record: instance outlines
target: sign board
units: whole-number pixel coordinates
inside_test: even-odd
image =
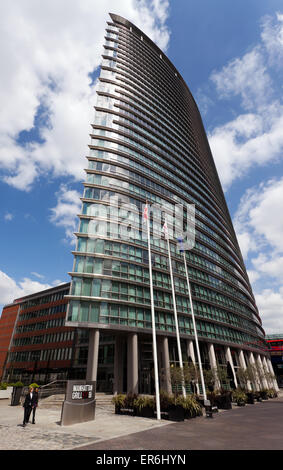
[[[62,407],[61,418],[61,425],[69,425],[89,421],[95,419],[95,388],[96,382],[92,381],[80,380],[69,380],[67,383],[66,396]]]
[[[87,384],[83,384],[79,385],[77,384],[73,384],[72,387],[72,400],[82,400],[91,399],[93,396],[93,392],[94,388],[93,385]]]

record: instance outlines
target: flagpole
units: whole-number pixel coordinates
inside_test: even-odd
[[[167,240],[168,255],[169,259],[169,264],[171,281],[172,291],[173,305],[175,322],[176,328],[176,332],[177,344],[179,361],[180,367],[182,374],[182,388],[183,396],[186,397],[186,392],[184,380],[184,376],[183,365],[181,348],[179,331],[178,320],[177,312],[175,295],[174,280],[172,267],[171,256],[170,246],[167,225],[165,220],[164,229],[164,233]]]
[[[153,287],[152,274],[151,250],[150,241],[150,228],[149,221],[148,206],[146,201],[146,215],[147,227],[148,249],[149,267],[150,287],[151,307],[152,325],[153,347],[154,372],[155,380],[156,407],[157,415],[157,419],[159,420],[161,419],[160,406],[159,377],[158,376],[158,365],[157,352],[156,335],[155,320],[154,297]],[[145,212],[144,215],[145,218]]]
[[[192,298],[190,284],[188,273],[187,266],[185,251],[183,249],[183,253],[185,269],[189,294],[190,303],[191,311],[192,318],[194,331],[196,347],[200,373],[202,387],[203,391],[204,399],[206,402],[207,398],[205,386],[203,372],[201,360],[199,347],[198,338],[195,320],[194,313]]]

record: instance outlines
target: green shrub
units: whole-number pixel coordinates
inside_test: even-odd
[[[12,383],[11,386],[16,387],[23,387],[24,385],[22,382],[18,381],[19,382]]]
[[[113,402],[115,406],[122,408],[124,406],[125,402],[126,395],[124,394],[119,394],[115,395],[112,399],[112,403]]]
[[[134,394],[130,392],[125,396],[124,405],[125,408],[134,408],[134,400],[139,396],[136,394]]]
[[[247,396],[245,392],[239,389],[235,389],[232,393],[232,401],[237,403],[246,403],[247,401]]]
[[[139,410],[139,411],[144,408],[147,407],[154,408],[155,406],[155,402],[153,398],[144,396],[138,396],[133,402],[133,406]]]
[[[269,398],[273,398],[277,397],[277,393],[275,389],[272,388],[267,390],[267,394]]]
[[[167,392],[163,390],[161,390],[160,393],[160,405],[161,411],[167,411],[172,401],[172,396]]]
[[[33,383],[29,385],[29,388],[31,388],[31,387],[35,389],[35,388],[39,388],[39,385],[37,383]]]
[[[181,395],[179,395],[174,403],[181,406],[188,412],[190,416],[197,416],[202,415],[202,408],[200,404],[199,404],[194,395],[188,395],[185,397]]]

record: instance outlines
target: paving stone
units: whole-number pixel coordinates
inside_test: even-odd
[[[22,425],[24,411],[22,406],[10,406],[10,400],[1,400],[0,407],[0,450],[68,450],[104,440],[126,435],[130,433],[165,425],[169,423],[159,423],[155,420],[130,416],[125,416],[115,415],[113,409],[109,408],[97,407],[95,420],[88,422],[65,426],[60,426],[61,409],[55,406],[53,408],[39,407],[36,413],[36,425],[30,423],[24,427]]]
[[[178,423],[167,421],[158,422],[157,420],[124,415],[117,415],[109,408],[97,407],[95,420],[88,422],[65,426],[60,426],[61,410],[57,408],[38,408],[36,415],[36,425],[30,423],[24,428],[22,424],[24,411],[22,406],[10,406],[10,400],[0,400],[0,450],[64,450],[79,449],[84,450],[117,449],[121,450],[130,449],[140,450],[161,449],[215,450],[222,449],[278,449],[283,450],[282,440],[283,430],[283,391],[278,398],[246,407],[235,407],[231,410],[225,410],[215,414],[213,419],[201,417]]]

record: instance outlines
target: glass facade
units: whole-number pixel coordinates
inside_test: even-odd
[[[184,207],[183,231],[191,231],[189,205],[194,205],[195,241],[193,248],[186,253],[199,339],[233,347],[252,348],[259,352],[266,350],[264,332],[210,149],[197,106],[185,82],[169,60],[150,39],[129,22],[115,15],[110,15],[112,20],[107,24],[94,119],[92,126],[80,218],[77,236],[66,326],[91,327],[109,329],[109,334],[124,331],[151,334],[151,318],[147,240],[144,235],[142,215],[145,204],[162,206],[169,227],[173,226],[176,205]],[[156,224],[150,220],[156,331],[174,338],[175,330],[167,248],[167,243],[162,234],[162,224]],[[180,335],[184,338],[193,338],[193,330],[183,258],[179,253],[176,238],[171,237],[170,242]],[[109,347],[105,353],[113,357],[113,350]]]

